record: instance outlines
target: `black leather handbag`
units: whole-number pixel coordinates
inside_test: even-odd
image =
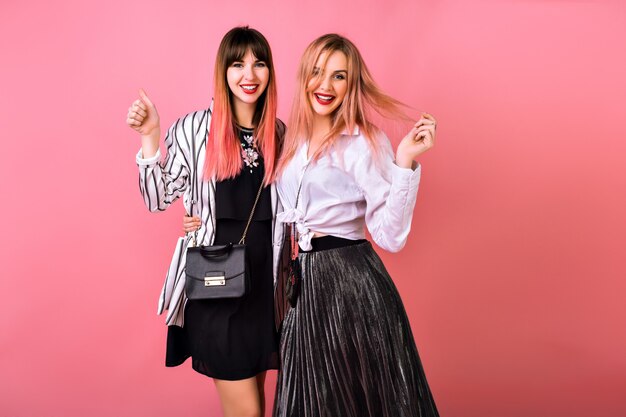
[[[285,295],[291,307],[296,307],[300,291],[301,275],[301,265],[298,257],[299,251],[298,235],[296,225],[295,223],[290,223],[288,228],[285,232],[289,237],[289,256],[287,278],[284,285],[285,289]],[[296,201],[294,209],[297,209],[304,176],[309,165],[307,164],[299,185],[296,197]]]
[[[290,251],[287,276],[285,284],[285,294],[287,299],[292,308],[296,306],[300,288],[301,274],[300,263],[298,257],[298,248],[297,233],[295,227],[295,223],[291,223],[289,226],[290,231],[289,235]]]
[[[187,251],[186,282],[185,290],[188,298],[194,300],[200,299],[233,298],[244,297],[250,285],[245,245],[232,244],[224,245],[189,247]]]
[[[250,288],[248,260],[246,256],[245,238],[263,187],[261,184],[243,235],[238,244],[231,243],[224,245],[202,246],[195,246],[195,236],[193,246],[187,247],[186,264],[186,278],[185,289],[187,297],[192,300],[205,299],[234,298],[243,297]]]

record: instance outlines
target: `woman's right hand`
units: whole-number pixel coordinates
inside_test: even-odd
[[[433,116],[424,112],[420,119],[411,130],[399,144],[396,153],[396,164],[401,167],[405,168],[409,168],[413,167],[413,160],[420,155],[433,147],[435,143],[436,131],[437,122]]]
[[[148,97],[143,89],[139,89],[139,98],[133,102],[128,111],[126,122],[130,127],[138,132],[143,136],[153,136],[156,132],[160,130],[160,125],[159,116],[155,106]]]
[[[200,218],[196,216],[189,216],[185,215],[183,218],[183,231],[186,233],[197,231],[201,226],[202,223]]]
[[[144,158],[150,158],[156,155],[159,147],[160,133],[160,123],[158,113],[155,106],[148,97],[143,89],[139,89],[139,99],[133,102],[128,111],[126,122],[131,128],[141,134],[142,152],[141,156]]]

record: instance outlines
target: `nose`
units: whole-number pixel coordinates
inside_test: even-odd
[[[332,87],[331,85],[331,81],[330,77],[323,77],[321,81],[320,88],[321,89],[326,91],[330,91]]]
[[[252,79],[254,78],[254,74],[253,65],[245,65],[244,70],[244,75],[245,79]]]

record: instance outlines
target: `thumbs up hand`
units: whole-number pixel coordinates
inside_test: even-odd
[[[158,113],[156,108],[148,97],[143,89],[139,89],[139,98],[133,102],[128,111],[126,122],[131,128],[135,130],[143,136],[155,136],[158,138],[160,135],[160,122]]]

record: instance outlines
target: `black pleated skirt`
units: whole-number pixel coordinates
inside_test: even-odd
[[[278,336],[275,329],[273,303],[273,290],[271,220],[251,221],[246,241],[248,259],[251,266],[251,289],[244,298],[205,300],[188,300],[185,309],[185,327],[173,326],[168,327],[166,366],[176,366],[181,364],[191,356],[193,370],[213,378],[225,380],[239,380],[249,378],[269,369],[278,369]],[[247,221],[230,219],[219,219],[217,225],[215,245],[239,242]]]
[[[302,270],[300,295],[296,306],[287,312],[283,324],[280,342],[281,365],[274,407],[273,417],[430,417],[439,415],[427,382],[414,340],[408,319],[398,292],[383,264],[369,242],[356,245],[308,253],[299,253]]]

